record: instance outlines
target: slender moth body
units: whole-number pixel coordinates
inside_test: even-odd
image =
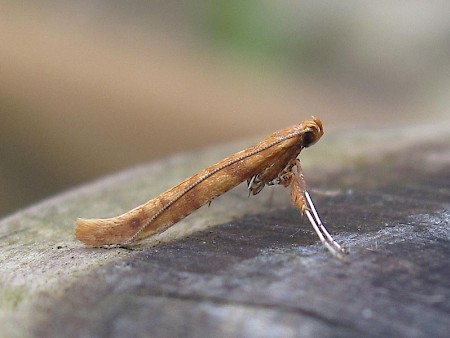
[[[310,146],[317,142],[323,134],[322,122],[318,118],[313,118],[274,133],[258,143],[248,148],[230,156],[188,178],[174,187],[143,204],[117,217],[104,219],[77,219],[75,229],[76,237],[88,246],[99,247],[105,247],[126,245],[163,231],[203,205],[246,180],[250,194],[256,195],[267,185],[281,184],[286,187],[291,186],[291,202],[303,213],[305,213],[322,242],[332,254],[339,258],[343,258],[348,251],[335,242],[322,223],[313,204],[305,184],[298,157],[302,149]]]

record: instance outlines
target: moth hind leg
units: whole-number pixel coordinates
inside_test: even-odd
[[[249,191],[249,197],[250,195],[250,194],[255,195],[259,193],[263,189],[266,184],[261,178],[259,174],[257,174],[248,179],[247,182],[248,189]]]

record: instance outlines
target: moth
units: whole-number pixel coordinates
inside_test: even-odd
[[[247,181],[249,195],[256,195],[267,185],[280,185],[290,188],[291,202],[306,216],[325,247],[336,257],[342,259],[349,252],[334,240],[321,221],[306,186],[303,174],[298,157],[302,150],[316,143],[324,133],[321,119],[313,118],[278,131],[252,146],[228,157],[211,166],[200,171],[177,185],[145,203],[117,217],[102,219],[77,219],[75,227],[76,238],[89,246],[98,247],[124,246],[163,231],[205,204],[210,203],[212,199],[224,193],[243,182]]]

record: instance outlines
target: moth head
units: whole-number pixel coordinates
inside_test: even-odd
[[[321,120],[317,118],[313,117],[311,118],[313,119],[304,121],[301,123],[301,127],[304,131],[301,136],[302,144],[303,147],[308,147],[314,144],[320,139],[324,132],[323,133],[323,128]]]

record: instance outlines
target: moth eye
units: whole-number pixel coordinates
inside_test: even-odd
[[[311,145],[316,142],[316,138],[313,132],[311,131],[307,131],[309,132],[305,132],[302,137],[303,146],[305,147],[309,147]]]

